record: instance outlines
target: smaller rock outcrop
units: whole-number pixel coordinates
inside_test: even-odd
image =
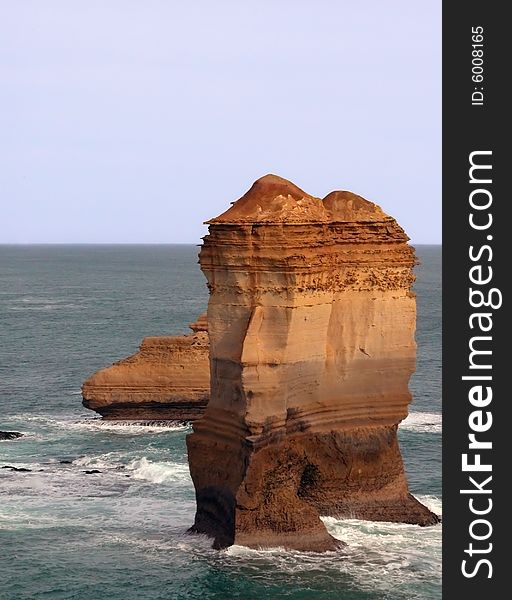
[[[6,465],[1,467],[3,469],[7,469],[14,472],[32,472],[32,469],[31,469],[24,467],[18,467],[10,465]]]
[[[23,436],[23,434],[19,432],[13,431],[0,431],[0,440],[11,440],[19,438]]]
[[[105,419],[126,420],[159,420],[192,421],[202,416],[209,398],[209,371],[208,340],[206,315],[201,315],[190,327],[194,333],[189,335],[175,336],[147,337],[142,342],[139,352],[95,373],[85,381],[82,387],[83,405],[101,414]]]

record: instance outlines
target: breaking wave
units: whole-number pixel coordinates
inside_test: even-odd
[[[399,425],[402,430],[412,431],[422,433],[442,433],[442,415],[439,413],[417,412],[411,412],[403,422]]]
[[[74,422],[75,423],[65,425],[77,429],[86,429],[94,431],[107,432],[118,434],[132,435],[152,433],[167,433],[173,431],[186,431],[189,427],[187,424],[162,421],[103,421],[99,419],[92,418],[87,420]]]
[[[36,426],[44,426],[50,428],[81,431],[104,432],[125,435],[135,435],[159,433],[167,433],[175,431],[184,431],[188,430],[190,426],[182,422],[164,421],[132,421],[128,420],[116,421],[105,421],[98,417],[87,417],[82,419],[72,420],[64,418],[60,419],[47,417],[43,415],[23,414],[3,418],[3,422],[16,424],[19,431],[21,426],[23,431],[30,429],[27,425],[32,423]]]
[[[268,563],[289,576],[299,576],[304,573],[318,574],[323,571],[325,576],[343,574],[354,581],[358,589],[374,593],[378,591],[390,597],[410,600],[424,598],[419,591],[417,596],[413,590],[417,584],[439,585],[441,570],[441,525],[422,528],[415,525],[322,517],[330,534],[348,544],[338,552],[329,552],[321,554],[297,552],[276,548],[255,550],[235,545],[224,551],[226,560],[264,565]],[[441,513],[441,500],[434,496],[418,496],[419,500],[436,513]]]
[[[133,458],[127,464],[126,461],[128,453],[116,451],[95,456],[86,456],[75,459],[72,464],[81,467],[99,469],[107,471],[112,470],[118,470],[122,469],[126,472],[130,473],[133,479],[146,481],[158,484],[171,482],[175,484],[186,485],[192,486],[188,464],[171,461],[153,461],[144,456],[139,458]]]
[[[169,462],[153,462],[144,457],[134,460],[127,465],[127,469],[133,472],[134,479],[144,480],[158,484],[168,482],[186,481],[191,483],[188,465],[184,464]]]

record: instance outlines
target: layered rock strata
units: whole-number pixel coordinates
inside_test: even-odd
[[[350,192],[333,192],[323,199],[312,197],[285,179],[270,175],[257,180],[248,192],[223,214],[208,222],[209,230],[199,255],[210,293],[208,312],[211,376],[211,398],[203,418],[195,423],[187,440],[190,470],[196,491],[197,509],[193,530],[213,536],[216,548],[236,544],[253,547],[272,546],[319,551],[336,548],[336,542],[328,533],[318,515],[413,523],[429,526],[439,519],[409,493],[396,433],[399,422],[407,415],[411,395],[407,385],[415,366],[415,297],[411,290],[415,255],[402,228],[376,205]]]
[[[202,416],[209,398],[209,372],[208,339],[206,315],[202,315],[196,322],[189,325],[194,333],[190,335],[178,336],[146,337],[142,342],[139,352],[95,373],[85,381],[82,387],[83,405],[99,413],[107,419],[192,421]]]

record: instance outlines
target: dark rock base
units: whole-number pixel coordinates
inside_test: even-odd
[[[106,406],[90,408],[86,400],[82,401],[84,406],[99,413],[106,420],[154,421],[180,421],[185,422],[194,421],[203,416],[208,401],[208,397],[206,399],[188,403],[178,402],[145,402],[137,403],[131,402],[110,404]]]
[[[23,436],[23,434],[19,432],[13,431],[0,431],[0,440],[10,440],[19,438]]]
[[[214,538],[214,547],[224,547],[235,544],[251,547],[276,546],[304,551],[327,551],[340,546],[328,533],[319,515],[405,523],[423,526],[437,524],[441,519],[409,494],[398,444],[396,426],[374,426],[324,433],[307,433],[290,436],[280,443],[272,443],[259,449],[241,440],[237,443],[227,444],[219,441],[204,432],[190,434],[187,439],[191,472],[196,489],[197,513],[192,531],[204,533]]]

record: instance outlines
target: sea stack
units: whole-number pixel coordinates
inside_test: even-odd
[[[169,336],[147,337],[142,341],[139,352],[95,373],[86,380],[82,386],[83,406],[100,413],[105,419],[148,421],[153,420],[192,421],[202,416],[209,398],[209,368],[207,324],[206,315],[201,315],[196,322],[189,324],[194,334],[179,336]]]
[[[319,515],[430,525],[439,519],[409,493],[397,439],[397,424],[406,417],[411,396],[407,385],[415,367],[415,297],[412,290],[415,255],[402,228],[376,205],[348,191],[331,192],[324,200],[311,196],[286,180],[270,174],[255,182],[248,192],[219,217],[212,219],[199,256],[210,292],[208,311],[211,383],[210,400],[203,418],[195,422],[187,440],[190,470],[196,491],[197,509],[193,530],[213,537],[215,548],[236,544],[252,547],[278,546],[298,550],[324,551],[336,548]]]

